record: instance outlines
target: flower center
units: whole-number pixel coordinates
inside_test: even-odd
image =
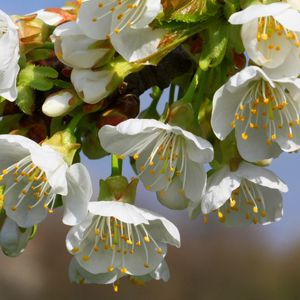
[[[265,218],[267,215],[265,200],[259,186],[247,180],[242,180],[240,187],[234,191],[232,193],[230,197],[222,207],[215,211],[217,215],[220,222],[225,223],[230,214],[239,213],[244,214],[245,219],[250,222],[250,221],[254,224],[258,224],[259,217]],[[208,215],[204,215],[204,223],[207,224],[208,222]]]
[[[153,243],[155,247],[155,251],[160,255],[164,255],[163,251],[153,237],[147,230],[145,225],[141,224],[136,226],[122,222],[113,217],[105,217],[99,216],[94,217],[93,221],[86,231],[82,240],[82,250],[78,246],[71,251],[75,254],[85,251],[85,255],[81,256],[84,263],[89,261],[92,255],[101,251],[112,251],[112,257],[110,262],[108,262],[107,271],[112,273],[115,269],[119,269],[124,274],[128,272],[126,265],[126,255],[136,255],[140,258],[140,250],[138,254],[136,249],[143,249],[144,255],[144,268],[148,269],[151,267],[149,263],[149,252],[148,245]]]
[[[285,129],[286,138],[293,139],[294,136],[292,127],[300,125],[300,118],[298,110],[288,90],[283,88],[280,84],[274,83],[275,87],[272,87],[267,81],[262,80],[257,82],[249,88],[237,109],[235,114],[235,118],[231,123],[232,128],[235,128],[238,124],[243,127],[242,134],[242,140],[248,140],[249,136],[249,130],[256,130],[262,127],[266,135],[266,143],[270,145],[277,140],[278,134],[282,135],[281,131]]]
[[[98,5],[99,8],[102,12],[100,16],[92,19],[93,22],[97,22],[102,20],[102,19],[110,14],[114,14],[118,17],[116,18],[119,23],[114,27],[110,33],[107,33],[107,38],[114,34],[118,34],[122,31],[127,27],[131,27],[135,25],[142,17],[147,9],[146,4],[146,0],[138,0],[133,2],[128,0],[113,0],[107,3],[100,2]]]
[[[267,17],[261,17],[258,19],[257,36],[257,42],[266,42],[268,50],[270,50],[270,54],[273,51],[279,52],[282,48],[282,39],[288,39],[292,44],[298,48],[300,48],[300,43],[299,38],[296,32],[287,29],[278,22],[271,16]],[[300,53],[299,56],[300,59]]]
[[[47,209],[49,213],[53,213],[54,204],[56,195],[49,184],[44,172],[33,164],[30,155],[20,161],[3,170],[0,176],[0,182],[4,181],[3,182],[6,186],[4,194],[4,200],[8,196],[10,192],[16,189],[21,191],[17,197],[13,202],[14,203],[11,207],[12,212],[16,212],[23,201],[26,201],[28,210],[32,210],[37,207],[41,205],[46,209]]]

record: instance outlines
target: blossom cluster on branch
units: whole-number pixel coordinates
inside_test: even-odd
[[[191,219],[202,217],[205,224],[214,216],[222,223],[229,226],[248,224],[267,224],[280,220],[283,213],[282,193],[287,192],[288,186],[275,174],[267,168],[282,152],[294,153],[300,149],[300,3],[295,0],[280,1],[196,0],[85,0],[66,3],[65,7],[44,9],[24,16],[9,16],[0,9],[0,217],[1,221],[0,246],[7,256],[19,256],[36,234],[38,225],[51,213],[63,206],[63,223],[71,227],[66,239],[67,250],[73,256],[69,269],[70,280],[77,283],[110,284],[118,292],[121,278],[127,277],[136,285],[153,279],[168,281],[170,274],[166,259],[168,244],[180,248],[180,234],[175,225],[164,217],[135,205],[137,185],[140,181],[148,191],[155,192],[159,202],[170,209],[187,211]],[[95,161],[111,154],[111,176],[101,180],[99,197],[93,193],[92,181],[88,170],[81,162],[81,153]],[[122,175],[122,162],[128,158],[136,175],[130,181]],[[150,89],[151,102],[143,112],[140,108],[140,95]],[[164,111],[159,114],[157,107],[160,101],[164,101],[163,91],[169,94]]]

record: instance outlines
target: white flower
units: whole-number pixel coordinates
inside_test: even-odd
[[[77,101],[74,94],[70,91],[66,90],[62,90],[58,92],[53,94],[52,94],[46,98],[45,102],[43,103],[42,110],[44,114],[50,117],[59,117],[65,115],[75,107],[77,103]]]
[[[28,228],[41,222],[46,217],[48,212],[53,213],[54,206],[57,195],[61,195],[64,206],[64,213],[63,222],[68,225],[74,225],[81,221],[87,214],[87,206],[92,194],[91,180],[85,167],[79,163],[69,167],[61,153],[46,145],[40,145],[25,137],[14,135],[1,135],[0,140],[1,156],[0,161],[2,169],[2,173],[0,177],[1,184],[6,186],[4,194],[4,206],[7,216],[13,220],[21,227]]]
[[[9,218],[6,218],[0,232],[0,245],[2,250],[7,256],[14,257],[19,255],[23,252],[26,247],[29,240],[32,234],[33,229],[32,227],[21,230],[15,222]]]
[[[213,159],[213,149],[210,143],[205,140],[190,133],[176,126],[171,126],[155,120],[139,119],[131,119],[121,123],[117,126],[104,126],[99,132],[100,143],[105,150],[123,157],[128,156],[132,156],[136,161],[137,171],[147,190],[156,191],[161,191],[160,196],[167,192],[171,195],[180,194],[183,201],[186,198],[197,203],[204,191],[206,183],[206,174],[203,165]],[[175,201],[174,206],[183,208],[185,204]],[[172,200],[170,200],[168,206],[172,206]]]
[[[208,179],[207,191],[202,199],[201,206],[202,211],[205,216],[205,222],[207,222],[207,214],[215,210],[221,222],[231,225],[248,224],[252,223],[267,224],[281,219],[282,215],[282,196],[280,192],[288,192],[288,187],[272,172],[264,168],[242,162],[237,171],[233,172],[226,166],[211,175]]]
[[[249,56],[256,64],[272,69],[280,76],[298,76],[300,73],[300,13],[288,3],[274,3],[266,5],[261,4],[253,5],[239,12],[234,14],[230,17],[229,22],[233,24],[243,24],[241,33],[244,46]]]
[[[67,236],[67,248],[71,254],[73,254],[81,267],[90,273],[97,274],[114,273],[105,275],[109,280],[113,280],[117,278],[119,273],[138,276],[142,276],[150,273],[156,269],[162,262],[167,252],[167,243],[179,247],[180,245],[180,238],[179,233],[175,225],[166,219],[152,212],[138,208],[133,205],[125,203],[113,201],[101,201],[99,202],[90,202],[89,207],[89,215],[82,223],[72,228]]]
[[[86,35],[92,38],[104,40],[109,38],[115,49],[128,61],[136,61],[144,58],[150,55],[156,51],[164,31],[160,30],[153,30],[148,26],[155,18],[161,10],[161,0],[140,0],[130,1],[90,0],[84,2],[81,6],[78,17],[78,25]]]
[[[120,285],[115,284],[118,280],[126,275],[116,270],[112,272],[101,273],[97,274],[93,274],[81,267],[76,258],[73,258],[69,266],[69,278],[72,283],[83,284],[114,284],[114,288],[117,293]],[[142,276],[135,276],[130,279],[135,283],[140,283],[152,280],[159,280],[168,281],[170,277],[169,267],[164,259],[161,264],[153,271],[146,275]]]
[[[81,69],[74,69],[71,74],[71,80],[78,94],[85,102],[90,104],[94,104],[98,102],[111,94],[112,91],[107,87],[112,81],[114,74],[114,72],[107,70],[103,70],[97,71]]]
[[[14,101],[17,97],[17,91],[16,82],[18,73],[20,68],[18,64],[19,56],[19,44],[18,29],[9,16],[5,14],[1,9],[0,12],[0,96],[1,96],[10,101]]]
[[[64,64],[73,68],[89,69],[93,68],[99,64],[111,50],[110,46],[96,39],[90,38],[83,33],[75,22],[68,22],[57,27],[53,33],[52,38],[54,42],[56,55]]]
[[[239,152],[244,159],[250,161],[257,161],[278,156],[282,150],[286,152],[292,152],[298,150],[300,146],[300,80],[294,77],[273,80],[260,68],[251,66],[246,68],[229,79],[229,81],[216,92],[213,100],[212,125],[214,131],[217,137],[222,140],[235,128],[235,133]]]

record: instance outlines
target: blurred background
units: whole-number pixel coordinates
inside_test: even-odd
[[[179,227],[182,237],[182,249],[170,248],[167,258],[171,272],[171,279],[168,283],[156,282],[147,283],[144,287],[136,287],[126,280],[121,281],[120,293],[115,296],[111,286],[77,286],[68,282],[68,268],[70,257],[65,248],[65,238],[68,228],[62,224],[60,211],[39,226],[37,237],[29,245],[24,254],[17,258],[8,258],[0,253],[0,300],[16,300],[20,299],[41,300],[121,299],[166,300],[170,299],[175,300],[187,299],[194,300],[259,300],[263,299],[282,300],[300,300],[300,187],[299,167],[300,163],[300,154],[286,154],[275,160],[271,168],[289,185],[290,190],[284,197],[285,214],[282,221],[268,226],[252,226],[244,228],[228,228],[213,220],[204,226],[202,220],[190,221],[186,212],[173,212],[161,206],[152,194],[146,191],[140,186],[136,205],[156,211],[170,219]],[[45,7],[62,6],[64,0],[13,0],[7,1],[1,0],[0,9],[9,14],[26,14]],[[100,162],[92,162],[82,158],[92,174],[95,190],[94,197],[98,196],[98,180],[110,175],[110,159],[104,159]],[[143,108],[150,103],[149,97],[145,94],[141,99]],[[126,175],[132,177],[128,164],[125,168]]]

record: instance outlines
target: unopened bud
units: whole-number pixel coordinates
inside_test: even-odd
[[[58,117],[63,116],[70,112],[71,111],[78,105],[80,101],[79,99],[75,94],[68,90],[62,90],[47,97],[42,107],[42,110],[44,114],[50,117]]]

